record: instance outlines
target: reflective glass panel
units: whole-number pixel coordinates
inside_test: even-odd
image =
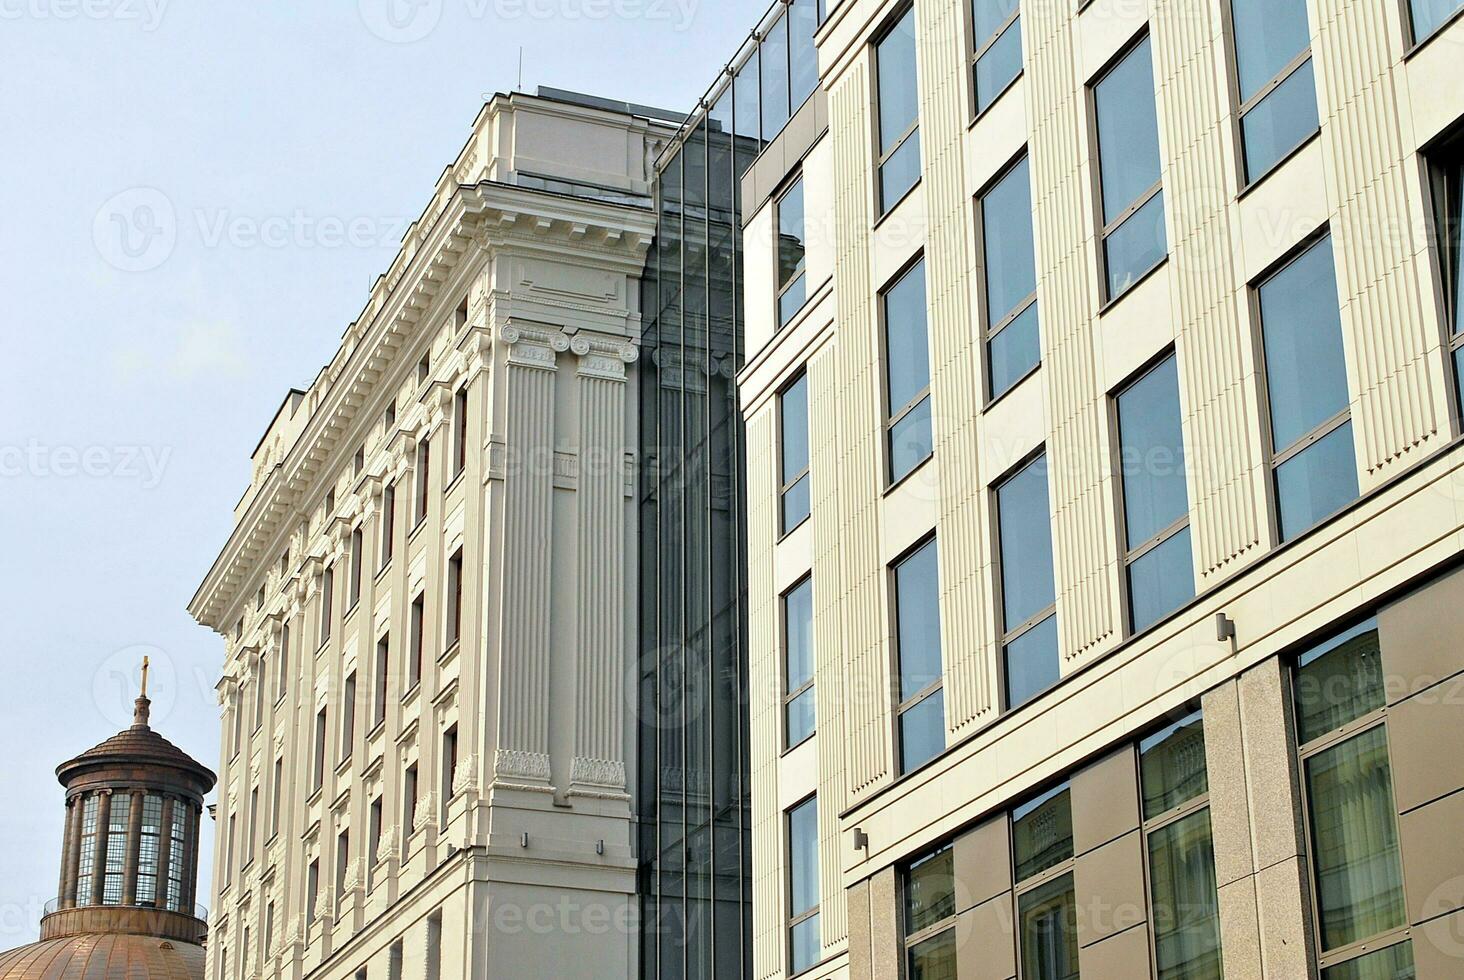
[[[886,161],[880,171],[881,211],[894,207],[921,178],[921,134],[916,130]]]
[[[1351,422],[1348,421],[1276,469],[1276,478],[1280,529],[1282,540],[1289,540],[1341,509],[1359,496],[1359,490]]]
[[[955,930],[947,930],[911,948],[909,956],[909,980],[957,980],[957,950]]]
[[[1109,234],[1104,243],[1108,293],[1110,300],[1119,296],[1135,285],[1167,256],[1167,233],[1165,227],[1164,195],[1161,190]]]
[[[790,908],[793,918],[819,905],[817,799],[810,799],[788,812],[790,871]]]
[[[925,269],[923,261],[915,266],[897,283],[886,292],[883,298],[886,336],[887,388],[890,413],[897,413],[930,385],[930,367],[926,313]]]
[[[1029,161],[1025,157],[980,198],[985,272],[987,326],[991,328],[1006,320],[1016,309],[1027,303],[1036,291],[1035,255]]]
[[[1160,179],[1160,162],[1150,40],[1146,37],[1098,82],[1094,90],[1098,130],[1104,224],[1110,224]]]
[[[791,106],[795,111],[811,95],[818,83],[817,53],[814,40],[819,18],[816,0],[794,0],[790,5],[789,24],[791,52],[790,60],[791,80]]]
[[[1022,313],[989,339],[988,348],[991,398],[996,398],[1007,391],[1039,365],[1041,357],[1038,303],[1034,300]]]
[[[905,931],[907,935],[913,935],[955,914],[954,851],[948,846],[938,852],[912,864],[906,874],[904,894],[905,910]]]
[[[893,29],[878,43],[876,50],[878,81],[879,132],[881,156],[887,154],[901,137],[905,135],[916,122],[918,115],[917,68],[914,29],[915,11],[913,5]]]
[[[762,126],[764,140],[770,143],[788,122],[790,97],[788,19],[785,15],[773,25],[763,39],[760,48],[762,90],[761,94]]]
[[[1148,839],[1154,938],[1159,980],[1222,980],[1222,972],[1218,898],[1210,814],[1208,807],[1153,832]]]
[[[895,572],[897,633],[900,701],[906,701],[940,678],[942,673],[941,644],[941,614],[939,602],[938,557],[937,543],[932,540],[898,565]]]
[[[1070,786],[1064,783],[1016,808],[1012,814],[1013,853],[1015,864],[1015,881],[1019,884],[1074,857]]]
[[[1053,604],[1055,597],[1046,457],[1042,455],[999,486],[997,493],[1002,595],[1005,631],[1010,632]]]
[[[945,730],[943,689],[938,689],[932,694],[905,711],[900,717],[901,759],[901,772],[910,772],[945,750]]]
[[[1294,687],[1299,745],[1305,745],[1383,707],[1387,697],[1376,619],[1370,619],[1328,640],[1299,658]]]
[[[1284,157],[1318,130],[1319,124],[1313,63],[1309,59],[1245,115],[1242,122],[1247,179],[1254,180],[1263,175]]]
[[[1076,910],[1073,877],[1070,873],[1024,894],[1019,899],[1019,927],[1022,980],[1076,980],[1079,976]]]
[[[809,578],[785,596],[786,662],[785,690],[789,692],[798,690],[813,680],[815,668],[813,630],[813,582]],[[790,745],[796,744],[812,733],[814,720],[812,716],[813,703],[810,698],[805,705],[790,704],[789,711],[788,741]]]
[[[891,482],[898,482],[931,456],[933,449],[933,436],[931,414],[931,399],[927,397],[890,429]]]
[[[1170,356],[1125,390],[1117,398],[1125,524],[1129,549],[1137,548],[1188,515],[1184,442],[1182,434],[1176,357]]]
[[[1144,820],[1153,819],[1207,792],[1208,782],[1202,716],[1197,712],[1147,738],[1140,743],[1140,761]]]
[[[1012,23],[978,58],[975,67],[976,101],[977,113],[985,112],[1023,71],[1022,35],[1020,18]],[[992,0],[992,5],[1004,6],[1009,0]],[[982,1],[978,0],[977,6],[982,7]]]
[[[1460,0],[1410,0],[1413,25],[1413,34],[1416,41],[1421,41],[1429,37],[1435,32],[1464,5]]]
[[[1231,0],[1235,44],[1241,103],[1247,103],[1297,57],[1310,43],[1306,0]]]
[[[1195,594],[1193,560],[1190,530],[1187,526],[1128,564],[1129,603],[1132,628],[1136,633],[1148,628],[1193,598]]]
[[[1015,709],[1056,684],[1060,679],[1060,667],[1058,650],[1057,616],[1053,614],[1006,645],[1004,652],[1005,682],[1008,708]]]
[[[1261,286],[1259,295],[1274,451],[1281,452],[1348,407],[1348,390],[1338,295],[1330,236],[1316,243]]]
[[[1411,940],[1358,958],[1322,971],[1322,980],[1414,980],[1416,972]]]

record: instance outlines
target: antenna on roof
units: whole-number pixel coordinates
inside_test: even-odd
[[[523,91],[523,63],[524,49],[521,44],[519,51],[518,68],[518,79],[516,91]]]

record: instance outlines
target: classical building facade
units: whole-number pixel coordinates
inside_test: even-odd
[[[1464,26],[1457,0],[1094,0],[1019,4],[1009,0],[843,0],[818,13],[816,85],[740,176],[742,335],[752,819],[753,976],[1002,980],[1451,979],[1464,976],[1464,725],[1464,572],[1464,466],[1458,369],[1464,329],[1460,233]],[[728,77],[734,105],[757,86],[756,67]],[[677,146],[689,154],[716,112],[684,129]]]
[[[151,728],[145,665],[142,695],[136,700],[133,726],[58,767],[56,776],[65,788],[66,812],[58,896],[46,906],[39,943],[0,954],[0,977],[4,980],[129,980],[139,976],[169,980],[201,980],[205,975],[206,912],[196,904],[200,831],[205,796],[215,787],[215,775]]]
[[[637,519],[635,500],[641,277],[656,224],[650,197],[654,158],[676,128],[655,110],[544,90],[493,98],[335,356],[306,390],[291,391],[254,453],[254,479],[237,507],[234,531],[189,608],[228,641],[219,694],[224,713],[209,978],[414,978],[632,975],[639,927],[631,792],[636,784],[634,647]]]

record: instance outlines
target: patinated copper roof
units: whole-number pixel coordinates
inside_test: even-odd
[[[198,778],[205,784],[204,791],[212,788],[216,778],[213,772],[149,727],[149,701],[144,697],[137,699],[137,709],[134,725],[57,767],[58,778],[65,784],[76,773],[120,763],[131,766],[161,766],[184,771]]]
[[[147,937],[122,935],[78,935],[39,943],[0,954],[0,980],[185,980],[202,980],[205,973],[205,951],[199,946]]]

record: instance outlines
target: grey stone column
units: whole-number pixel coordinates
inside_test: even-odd
[[[93,844],[95,856],[90,896],[86,900],[88,905],[98,906],[103,904],[108,835],[107,831],[110,821],[112,794],[110,790],[101,790],[98,811],[97,826]]]
[[[135,790],[130,793],[132,802],[129,811],[129,820],[124,868],[124,880],[122,904],[126,906],[136,905],[136,897],[142,823],[145,794],[140,790]]]
[[[78,805],[79,796],[67,800],[67,811],[63,836],[63,850],[60,876],[57,894],[59,908],[69,908],[68,900],[74,904],[76,868],[74,861],[74,843],[78,835],[78,823],[81,809]]]

